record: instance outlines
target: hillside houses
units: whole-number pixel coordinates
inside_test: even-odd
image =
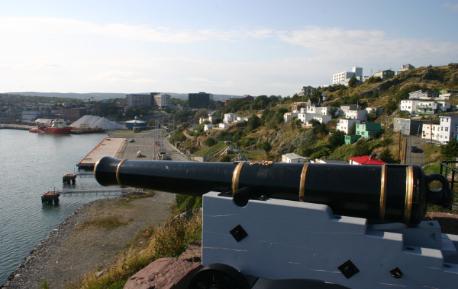
[[[449,141],[453,139],[457,140],[458,132],[458,115],[451,116],[439,116],[439,124],[423,124],[422,128],[422,132],[421,136],[424,140],[437,143],[444,144],[448,143]]]
[[[440,112],[445,112],[451,109],[451,106],[449,100],[452,93],[443,93],[438,96],[436,92],[419,90],[409,93],[409,98],[405,100],[401,100],[400,106],[400,110],[407,112],[412,115],[427,114],[434,114]]]

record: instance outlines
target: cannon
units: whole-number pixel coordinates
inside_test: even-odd
[[[116,185],[147,188],[170,192],[199,196],[212,190],[231,194],[236,204],[243,206],[251,199],[262,198],[275,198],[329,205],[335,214],[367,218],[373,222],[403,222],[410,225],[418,224],[424,217],[428,203],[436,204],[447,208],[451,206],[452,197],[447,180],[441,175],[425,175],[419,167],[402,165],[364,166],[320,164],[297,164],[264,162],[256,163],[244,162],[232,163],[216,162],[210,163],[154,161],[119,160],[111,157],[103,157],[95,166],[95,178],[101,185]],[[440,188],[430,189],[433,182],[440,182]]]
[[[264,162],[209,163],[162,161],[121,160],[105,156],[96,163],[94,170],[96,180],[102,185],[115,185],[148,188],[162,191],[203,197],[202,269],[194,273],[188,284],[182,288],[250,288],[254,289],[283,288],[349,288],[356,289],[401,287],[416,288],[454,288],[458,281],[458,256],[456,248],[458,236],[443,234],[438,223],[424,219],[428,203],[450,208],[452,203],[452,195],[447,180],[441,175],[426,175],[420,167],[403,165],[361,166],[324,164],[293,164]]]

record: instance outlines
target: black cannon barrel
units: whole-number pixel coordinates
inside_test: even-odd
[[[451,207],[451,195],[447,180],[441,175],[424,175],[420,167],[414,166],[398,165],[364,166],[324,164],[297,164],[262,162],[258,163],[244,162],[235,163],[209,162],[148,161],[120,160],[105,156],[96,163],[94,170],[96,180],[102,185],[116,185],[155,189],[168,192],[199,196],[211,190],[232,193],[236,203],[244,205],[249,198],[262,195],[276,198],[309,202],[329,205],[335,214],[368,218],[374,222],[403,222],[410,225],[417,224],[424,218],[427,203],[433,203],[447,207]],[[435,181],[439,181],[441,185],[440,190],[430,190],[430,184]]]

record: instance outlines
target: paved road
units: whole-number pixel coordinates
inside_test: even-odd
[[[406,164],[423,166],[424,164],[424,159],[423,146],[424,142],[420,137],[416,136],[406,136],[407,140],[406,159]]]
[[[174,160],[180,161],[184,161],[188,160],[188,158],[171,145],[166,138],[166,134],[163,130],[159,129],[155,129],[135,134],[135,137],[130,138],[125,149],[123,153],[122,158],[129,159],[148,160],[152,160],[157,159],[157,155],[161,150],[165,150],[166,153]],[[144,157],[137,157],[137,153],[139,150]]]

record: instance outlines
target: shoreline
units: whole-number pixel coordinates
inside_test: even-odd
[[[30,289],[41,288],[45,282],[50,288],[67,288],[79,282],[87,273],[100,270],[110,264],[121,251],[133,241],[138,233],[152,225],[159,225],[170,216],[170,209],[174,200],[174,195],[158,192],[153,195],[139,196],[120,196],[115,198],[95,200],[78,208],[36,245],[9,276],[4,284],[0,285],[0,289],[13,289],[25,288]],[[92,221],[102,216],[115,216],[120,216],[120,223],[112,228],[88,225]],[[132,213],[139,216],[134,217]]]
[[[0,289],[7,288],[17,288],[15,287],[9,287],[9,283],[14,282],[16,278],[22,277],[22,272],[27,270],[31,266],[33,261],[38,258],[40,254],[58,240],[58,238],[64,238],[66,233],[68,235],[75,225],[77,216],[82,213],[83,210],[92,205],[96,202],[105,201],[102,199],[100,200],[95,200],[91,202],[85,204],[75,210],[72,214],[67,217],[55,228],[50,231],[48,235],[37,244],[21,262],[17,267],[8,277],[6,281],[2,284],[0,284]]]

